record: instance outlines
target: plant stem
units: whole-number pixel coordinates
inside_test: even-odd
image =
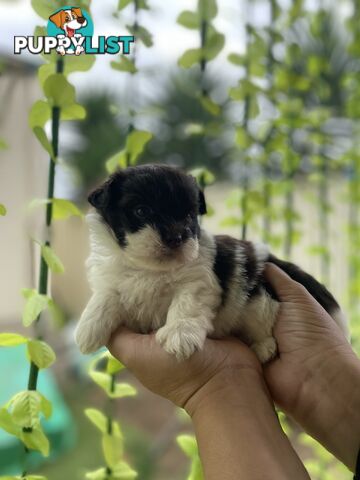
[[[48,237],[45,242],[45,245],[50,246],[50,230],[52,219],[53,206],[51,200],[53,200],[55,179],[55,161],[58,155],[59,134],[60,122],[60,107],[52,107],[52,146],[54,154],[54,159],[50,158],[49,162],[48,183],[48,190],[47,197],[49,201],[46,207],[46,214],[45,219]],[[46,295],[48,288],[48,267],[42,255],[40,261],[39,286],[39,293]],[[28,390],[36,390],[37,386],[38,374],[39,368],[31,361],[28,382]],[[58,58],[56,65],[56,73],[62,73],[64,67],[63,58]],[[37,333],[37,338],[39,338],[38,323],[41,317],[40,313],[35,322],[35,330]]]
[[[248,227],[246,219],[248,215],[248,195],[249,187],[248,166],[249,168],[247,152],[246,152],[244,163],[244,175],[241,186],[243,193],[241,199],[241,203],[240,207],[242,219],[241,238],[243,240],[245,240],[247,236],[247,227]],[[250,32],[250,27],[247,22],[245,25],[246,41],[245,39],[246,51],[245,77],[248,81],[250,74],[250,65],[248,49]],[[248,134],[248,125],[250,109],[250,103],[251,99],[249,94],[246,94],[244,101],[244,106],[243,127],[244,131]]]

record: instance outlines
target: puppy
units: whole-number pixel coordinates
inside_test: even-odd
[[[64,31],[66,35],[57,35],[58,38],[73,37],[81,37],[81,35],[76,33],[77,30],[86,26],[87,25],[87,21],[82,12],[80,8],[72,8],[70,9],[62,10],[50,16],[49,20],[53,22],[56,26]],[[59,46],[57,50],[62,56],[67,53],[69,54],[73,52],[71,49],[66,51],[64,46]],[[78,45],[75,50],[75,55],[79,55],[84,52],[84,47]]]
[[[330,314],[342,329],[346,331],[346,322],[337,302],[331,294],[312,277],[293,264],[279,260],[271,254],[265,245],[243,241],[224,235],[212,235],[199,227],[198,216],[206,213],[205,199],[194,178],[173,167],[158,165],[148,165],[128,168],[114,174],[89,196],[89,202],[96,210],[86,216],[90,231],[91,254],[87,262],[89,281],[93,294],[80,319],[76,332],[76,341],[82,353],[91,353],[107,343],[112,332],[120,325],[125,325],[138,332],[145,333],[156,331],[156,338],[166,351],[180,359],[186,359],[203,346],[206,337],[219,338],[229,335],[236,335],[253,349],[261,362],[266,362],[276,355],[277,345],[272,333],[280,303],[262,275],[265,262],[273,262],[304,286]]]

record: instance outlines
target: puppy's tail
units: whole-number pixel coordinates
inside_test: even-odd
[[[348,340],[350,337],[349,328],[347,319],[333,295],[326,289],[326,287],[319,282],[313,277],[291,262],[284,261],[271,254],[269,254],[267,261],[272,263],[279,267],[293,279],[303,285],[309,292],[331,316],[344,333]],[[267,283],[266,287],[271,295],[276,298],[276,294]]]

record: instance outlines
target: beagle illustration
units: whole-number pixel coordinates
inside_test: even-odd
[[[84,17],[80,8],[75,7],[70,9],[61,10],[54,14],[49,17],[49,20],[55,24],[58,28],[62,29],[65,33],[65,35],[56,35],[59,39],[67,37],[71,38],[74,37],[81,37],[81,34],[76,33],[77,30],[87,25],[87,21],[85,17]],[[57,50],[61,55],[75,53],[77,56],[84,52],[84,47],[77,45],[75,51],[71,50],[66,51],[64,46],[59,46]]]

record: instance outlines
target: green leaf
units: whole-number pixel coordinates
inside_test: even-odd
[[[27,327],[31,325],[35,321],[42,311],[46,309],[48,305],[48,297],[45,295],[39,294],[35,289],[29,297],[28,295],[23,312],[22,321],[23,321],[23,325]]]
[[[75,102],[75,90],[74,86],[70,84],[64,75],[56,73],[57,74],[50,75],[45,81],[43,86],[44,92],[49,101],[52,106],[65,107],[71,105]]]
[[[195,30],[200,28],[200,18],[198,13],[196,12],[188,11],[185,11],[181,12],[177,19],[177,23],[188,29],[195,29]]]
[[[33,105],[30,111],[29,118],[29,123],[31,130],[35,127],[39,127],[43,128],[48,120],[50,119],[51,115],[51,110],[50,106],[48,102],[43,100],[37,100]]]
[[[48,456],[50,447],[48,439],[44,433],[40,428],[33,428],[31,432],[27,432],[21,431],[21,439],[28,449],[37,450],[41,452],[43,456]]]
[[[208,96],[203,96],[200,98],[200,102],[203,108],[207,111],[214,116],[218,116],[221,112],[221,107],[217,104]]]
[[[126,144],[126,151],[129,155],[129,160],[131,165],[134,165],[137,159],[143,152],[147,143],[151,140],[153,136],[151,132],[138,130],[134,130],[127,135]]]
[[[55,220],[60,219],[66,219],[72,216],[77,216],[82,217],[83,215],[77,206],[72,202],[66,199],[55,198],[52,199],[53,209],[53,217]]]
[[[55,303],[53,299],[49,299],[48,302],[48,309],[54,323],[59,327],[63,327],[65,323],[65,317],[63,312],[59,306]]]
[[[19,334],[11,333],[0,333],[0,346],[4,347],[11,346],[15,346],[26,343],[28,340],[26,337]]]
[[[186,51],[185,51],[183,55],[179,58],[178,63],[178,65],[186,69],[192,67],[192,66],[200,61],[202,57],[202,53],[201,49],[190,49]]]
[[[4,141],[6,140],[0,138],[0,150],[6,150],[8,148],[8,144]]]
[[[89,374],[93,381],[101,387],[107,393],[109,393],[112,380],[110,375],[106,373],[100,372],[93,370],[89,370]]]
[[[96,59],[95,55],[87,54],[78,56],[72,55],[66,55],[64,59],[64,74],[67,75],[74,72],[80,72],[78,71],[84,72],[90,70],[94,64]]]
[[[106,373],[112,375],[117,373],[126,368],[125,367],[120,361],[119,361],[111,355],[109,353],[106,369]],[[1,346],[1,342],[0,344]]]
[[[0,204],[0,216],[5,216],[7,212],[6,207],[2,204]]]
[[[108,476],[107,472],[105,468],[101,468],[91,472],[86,472],[85,477],[86,479],[93,480],[105,480]]]
[[[228,55],[228,61],[233,64],[239,66],[244,66],[246,62],[246,58],[244,55],[240,55],[235,53],[232,53]]]
[[[115,62],[115,61],[111,62],[111,67],[116,70],[126,72],[133,74],[135,74],[138,70],[135,65],[133,61],[124,55],[120,57],[119,61]]]
[[[102,438],[102,444],[103,452],[106,463],[108,467],[112,468],[116,466],[121,460],[123,452],[123,443],[122,438],[116,437],[107,433],[105,433]]]
[[[128,165],[127,164],[127,156],[125,148],[108,159],[105,164],[107,172],[109,173],[113,173],[119,166],[125,169]]]
[[[120,462],[119,464],[115,466],[112,470],[112,477],[117,480],[132,480],[136,478],[137,478],[137,473],[125,462]]]
[[[50,417],[52,414],[52,405],[50,401],[42,394],[39,392],[38,392],[41,398],[41,411],[46,419],[50,418]]]
[[[200,187],[203,188],[210,185],[215,182],[215,177],[213,173],[207,169],[205,168],[199,167],[201,168],[196,168],[190,171],[190,174],[194,176],[196,179]]]
[[[112,398],[122,398],[130,396],[134,396],[138,393],[137,392],[135,388],[129,384],[125,383],[116,383],[115,385],[114,392],[108,391],[108,395]]]
[[[12,410],[11,414],[13,420],[15,424],[23,428],[34,428],[38,426],[40,422],[40,418],[39,416],[41,409],[41,397],[39,393],[35,391],[26,390],[18,393],[10,400],[10,405]]]
[[[0,411],[0,428],[1,428],[7,432],[12,435],[18,436],[20,432],[20,431],[19,427],[15,424],[11,415],[7,410],[6,408],[1,408]]]
[[[38,140],[43,147],[49,154],[52,159],[55,160],[55,157],[52,145],[49,140],[43,128],[38,126],[33,128],[33,131]]]
[[[206,20],[211,20],[216,17],[217,13],[217,7],[216,0],[198,0],[198,11],[201,18],[201,19]]]
[[[206,60],[211,61],[220,53],[223,48],[225,44],[225,36],[217,31],[212,27],[209,31],[203,51],[204,56]]]
[[[127,28],[131,34],[135,36],[135,38],[141,40],[142,43],[147,47],[151,47],[153,44],[152,36],[150,32],[144,27],[139,25],[136,27],[127,24]]]
[[[82,120],[86,118],[86,111],[85,109],[82,105],[75,103],[74,104],[66,106],[61,109],[60,115],[60,119],[64,121],[69,121]]]
[[[105,434],[107,432],[108,426],[108,420],[106,416],[99,410],[92,408],[87,408],[89,409],[85,409],[84,413],[89,419],[101,432]]]
[[[240,127],[236,129],[236,144],[240,147],[245,149],[249,148],[252,144],[252,139],[248,133],[241,127]]]
[[[178,436],[177,436],[176,440],[178,444],[184,453],[191,458],[192,458],[197,455],[198,455],[198,449],[196,440],[194,436],[192,435],[183,434]]]
[[[41,254],[49,268],[53,273],[64,273],[64,267],[60,259],[59,258],[55,253],[50,246],[46,245],[42,245],[41,248]]]
[[[39,340],[29,340],[27,345],[28,353],[29,357],[34,364],[40,369],[48,368],[49,366],[53,364],[56,358],[55,352],[53,350],[46,342]]]
[[[118,10],[120,11],[127,7],[127,6],[133,2],[133,0],[119,0],[118,6]]]

